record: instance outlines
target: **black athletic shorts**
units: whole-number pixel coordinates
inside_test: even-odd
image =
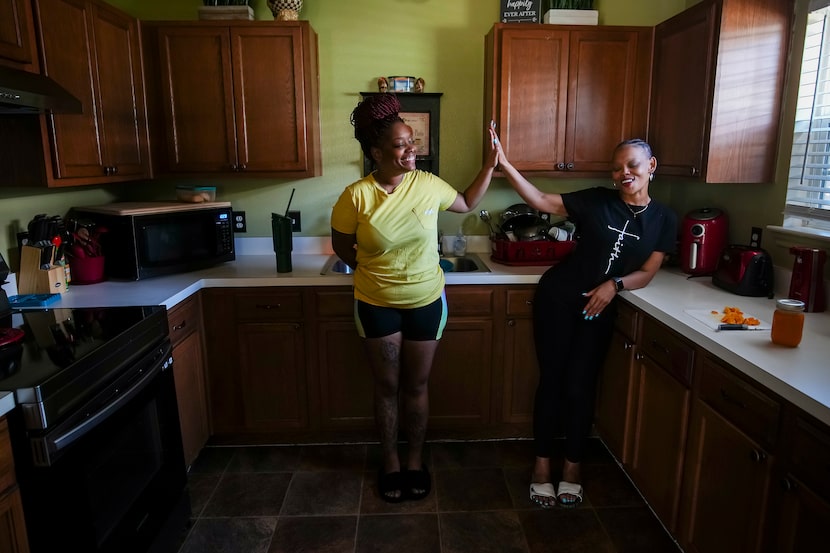
[[[355,300],[354,316],[359,335],[364,338],[379,338],[400,332],[405,340],[420,341],[439,340],[446,325],[448,312],[445,291],[442,296],[429,305],[412,309],[382,307],[369,304],[359,300]]]

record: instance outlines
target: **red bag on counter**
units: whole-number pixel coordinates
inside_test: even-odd
[[[550,241],[546,240],[530,241],[520,241],[512,242],[507,240],[497,239],[491,241],[492,248],[491,253],[491,260],[500,264],[520,266],[529,265],[552,265],[562,259],[570,253],[576,245],[576,241]]]

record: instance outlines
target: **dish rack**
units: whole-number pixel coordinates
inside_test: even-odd
[[[576,241],[550,241],[546,240],[528,241],[512,241],[501,239],[491,239],[491,260],[501,264],[519,266],[544,265],[551,265],[567,256],[576,245]]]

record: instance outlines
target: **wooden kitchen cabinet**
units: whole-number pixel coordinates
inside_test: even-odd
[[[770,451],[777,439],[781,407],[779,403],[755,387],[732,374],[730,370],[710,358],[704,358],[702,366],[699,395],[692,412],[683,496],[680,541],[686,553],[759,551],[762,542],[769,485],[773,463]]]
[[[479,428],[491,423],[491,394],[493,363],[493,316],[497,290],[488,286],[458,285],[446,287],[449,317],[433,363],[429,385],[430,405],[429,428],[435,429],[456,428]]]
[[[780,467],[771,486],[772,491],[768,519],[773,533],[767,537],[767,546],[762,550],[777,553],[787,553],[819,551],[827,548],[827,529],[830,525],[830,479],[826,476],[830,470],[830,429],[821,426],[802,416],[795,416],[783,436],[787,447],[781,447]]]
[[[34,72],[40,71],[35,49],[35,35],[31,3],[27,0],[0,0],[0,65],[7,66]]]
[[[617,319],[615,323],[615,329],[607,357],[599,376],[598,394],[596,408],[595,426],[604,443],[615,457],[624,464],[630,464],[630,454],[631,430],[634,417],[634,397],[636,392],[637,376],[635,357],[637,350],[636,342],[639,335],[639,327],[640,315],[636,310],[624,301],[619,301]]]
[[[0,551],[11,553],[29,553],[29,548],[22,504],[16,478],[13,458],[7,422],[5,417],[0,417]]]
[[[535,395],[539,379],[539,370],[535,347],[533,327],[533,302],[536,286],[524,286],[522,287],[510,287],[505,290],[504,352],[502,394],[502,421],[508,423],[532,423]]]
[[[658,172],[663,175],[694,177],[705,182],[772,182],[774,178],[783,90],[793,9],[790,0],[705,0],[656,26],[649,139],[659,159]]]
[[[202,448],[208,441],[210,433],[204,361],[202,331],[202,316],[200,295],[196,294],[177,305],[168,312],[169,330],[173,353],[174,362],[173,366],[185,462],[189,466],[194,462]]]
[[[496,23],[487,36],[485,43],[485,124],[494,119],[503,147],[512,164],[520,171],[553,176],[606,176],[610,170],[610,155],[616,145],[624,139],[645,136],[647,131],[652,37],[652,27],[591,27]]]
[[[632,430],[630,460],[626,467],[632,479],[669,531],[674,531],[676,524],[691,399],[691,386],[694,358],[694,348],[673,331],[650,317],[645,317],[635,359],[636,383],[634,425]]]
[[[45,164],[50,167],[45,172],[47,186],[68,186],[84,184],[102,184],[146,178],[150,176],[149,139],[147,132],[143,78],[137,20],[100,0],[34,0],[37,25],[40,30],[40,44],[43,72],[83,102],[83,114],[49,114],[41,116],[43,135],[48,137],[48,144],[44,146]]]
[[[320,405],[320,425],[325,428],[374,429],[373,377],[362,342],[357,333],[354,320],[354,293],[351,286],[341,287],[316,287],[314,291],[317,320],[316,327],[317,359]]]
[[[237,173],[253,176],[309,177],[322,175],[319,120],[317,35],[307,21],[285,22],[247,22],[199,21],[154,23],[145,26],[145,42],[149,88],[160,102],[151,104],[152,133],[162,146],[154,150],[157,172],[164,174],[196,174]]]
[[[309,403],[307,381],[307,357],[303,293],[291,288],[272,288],[230,289],[214,288],[205,291],[203,298],[211,422],[214,434],[221,436],[274,433],[306,429],[309,424]]]

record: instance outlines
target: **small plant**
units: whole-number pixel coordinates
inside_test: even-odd
[[[566,9],[589,10],[593,9],[592,5],[594,0],[550,0],[550,9]]]
[[[203,0],[203,4],[206,6],[246,6],[249,4],[249,0]]]

